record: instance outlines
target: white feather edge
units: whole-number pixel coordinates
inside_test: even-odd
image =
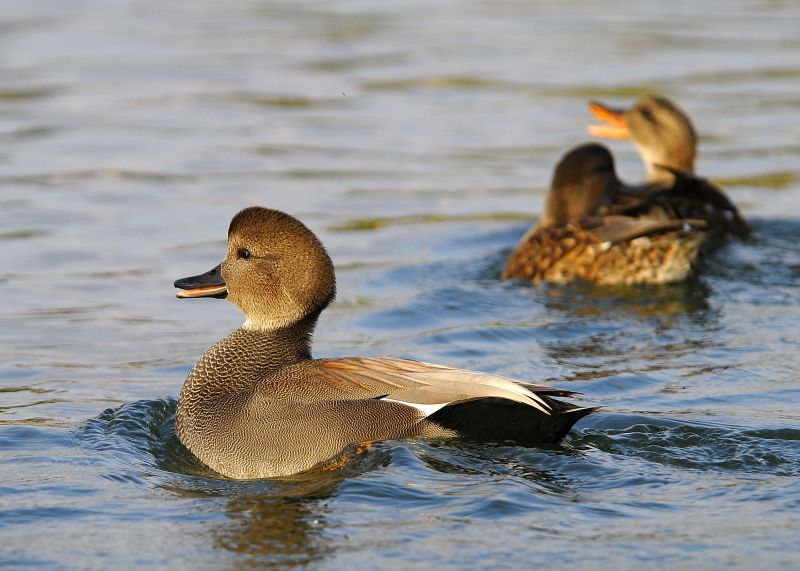
[[[399,400],[387,398],[383,398],[382,401],[399,403],[413,408],[423,413],[425,418],[430,416],[442,408],[451,403],[448,402],[429,405],[420,404],[418,403],[406,402]]]
[[[450,390],[454,392],[469,393],[466,387],[471,386],[491,387],[491,394],[476,394],[477,397],[494,397],[505,398],[531,406],[546,414],[550,414],[550,406],[540,397],[526,387],[534,385],[494,374],[453,368],[419,361],[408,361],[400,359],[382,358],[372,358],[372,360],[389,364],[404,370],[401,376],[412,379],[430,387],[432,391]],[[416,408],[428,416],[454,401],[432,404],[422,404],[386,398],[382,400],[391,400]],[[424,367],[430,369],[424,371],[414,370],[414,367]],[[457,391],[458,384],[465,388]],[[403,392],[399,392],[392,396],[401,396]]]

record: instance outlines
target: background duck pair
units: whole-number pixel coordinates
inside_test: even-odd
[[[176,281],[180,297],[226,297],[247,316],[243,326],[214,345],[194,367],[182,389],[175,422],[179,439],[203,462],[225,476],[246,479],[285,475],[320,467],[350,443],[411,436],[513,439],[530,443],[559,441],[579,419],[595,410],[552,398],[571,396],[573,392],[477,372],[402,359],[376,358],[312,359],[311,337],[319,316],[336,295],[333,264],[318,238],[297,219],[275,210],[251,206],[236,215],[229,226],[227,255],[220,265],[205,274]],[[694,269],[700,247],[710,235],[733,231],[716,222],[730,220],[740,230],[748,227],[728,201],[723,213],[708,210],[723,201],[704,202],[706,195],[725,197],[708,183],[667,163],[653,184],[637,189],[626,187],[617,179],[611,154],[601,145],[588,144],[569,152],[558,165],[542,218],[521,240],[505,267],[503,278],[562,281],[580,278],[601,283],[660,283],[682,279]],[[629,111],[611,117],[633,117],[651,105],[684,118],[694,152],[694,135],[688,120],[668,100],[648,98]],[[685,218],[683,212],[708,213],[707,217]]]
[[[693,174],[696,151],[696,136],[690,120],[675,104],[663,97],[654,96],[641,99],[629,110],[615,110],[597,103],[590,103],[590,110],[597,116],[608,121],[607,125],[591,127],[589,132],[602,137],[631,138],[648,170],[648,182],[638,187],[625,186],[617,177],[612,156],[604,146],[592,143],[578,147],[567,153],[557,165],[543,214],[538,221],[522,238],[507,261],[502,278],[523,278],[535,283],[542,280],[564,283],[577,278],[603,285],[660,284],[684,280],[697,271],[703,248],[710,238],[732,234],[742,238],[749,234],[749,226],[721,190]]]

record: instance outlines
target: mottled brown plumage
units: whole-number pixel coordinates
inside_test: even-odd
[[[615,214],[649,206],[649,198],[631,198],[625,206],[611,204],[616,196],[627,191],[615,174],[613,159],[609,151],[600,144],[586,144],[569,151],[557,166],[541,220],[528,230],[509,257],[502,273],[502,279],[523,278],[535,283],[543,280],[564,283],[579,279],[603,285],[658,284],[683,280],[694,272],[698,262],[699,251],[707,236],[698,230],[705,223],[695,220],[653,220]]]
[[[245,324],[210,348],[191,371],[180,394],[175,427],[180,440],[201,460],[221,474],[232,478],[247,479],[287,475],[307,470],[335,456],[351,443],[411,436],[442,437],[515,438],[524,442],[554,442],[562,438],[575,422],[595,409],[572,405],[552,397],[571,396],[571,392],[486,374],[403,359],[371,358],[312,359],[310,350],[311,336],[318,317],[335,295],[335,279],[332,262],[315,235],[297,220],[278,211],[255,207],[240,211],[230,225],[226,260],[209,273],[176,281],[180,297],[226,297],[246,314]]]
[[[596,117],[606,121],[605,125],[591,126],[588,131],[597,136],[617,139],[630,137],[646,166],[649,181],[655,185],[648,190],[648,196],[660,195],[659,204],[651,204],[647,211],[638,214],[654,218],[684,219],[689,218],[706,220],[708,233],[716,236],[730,233],[744,239],[750,232],[750,227],[723,191],[707,180],[694,175],[697,138],[693,127],[687,115],[670,100],[659,95],[641,98],[632,108],[620,110],[611,108],[596,102],[591,102],[589,108]]]
[[[502,279],[522,278],[535,283],[542,281],[565,283],[579,279],[601,285],[661,284],[680,281],[692,275],[696,269],[700,249],[707,236],[691,227],[683,229],[684,221],[650,221],[621,217],[602,217],[580,221],[572,221],[559,226],[540,229],[517,246],[510,256],[502,273]],[[628,240],[621,226],[630,228],[637,236]],[[696,226],[700,226],[699,221],[690,221]]]

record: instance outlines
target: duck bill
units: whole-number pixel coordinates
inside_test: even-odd
[[[184,290],[177,293],[175,297],[182,298],[197,298],[202,297],[225,298],[227,295],[227,286],[221,274],[221,264],[206,273],[195,276],[179,279],[174,282],[174,287]]]
[[[588,127],[588,131],[591,135],[603,138],[616,139],[627,139],[630,135],[624,119],[625,110],[614,109],[593,101],[589,103],[589,111],[597,118],[607,123],[600,125],[592,125]]]

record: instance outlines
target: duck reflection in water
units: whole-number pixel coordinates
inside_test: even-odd
[[[712,290],[703,279],[692,279],[675,284],[602,287],[579,282],[565,285],[552,284],[534,291],[536,302],[547,308],[548,320],[544,324],[540,318],[529,325],[536,328],[537,349],[543,351],[551,360],[566,368],[559,376],[575,384],[577,390],[590,390],[578,383],[605,378],[635,375],[641,384],[643,378],[674,365],[675,361],[688,358],[708,347],[708,341],[720,327],[722,309],[709,303]]]
[[[236,568],[280,567],[309,564],[327,557],[338,547],[325,532],[329,525],[327,502],[340,493],[341,485],[349,480],[381,469],[390,463],[394,447],[387,442],[374,442],[368,447],[355,444],[348,447],[316,469],[305,473],[264,480],[240,481],[221,478],[183,446],[175,433],[174,422],[177,403],[172,399],[153,402],[144,401],[105,413],[114,416],[113,429],[108,424],[100,425],[103,443],[108,443],[109,430],[130,442],[130,426],[137,427],[135,441],[140,442],[144,433],[149,444],[144,452],[147,457],[152,456],[162,475],[159,487],[186,499],[197,500],[191,503],[199,516],[204,544],[211,545],[217,554],[236,553]]]
[[[342,481],[352,474],[352,470],[322,471],[297,477],[290,477],[267,481],[235,482],[204,478],[170,485],[164,488],[185,498],[191,498],[208,502],[222,502],[220,509],[213,509],[213,513],[224,513],[225,519],[221,521],[217,518],[202,526],[211,536],[211,543],[215,550],[240,554],[245,558],[237,558],[238,566],[254,568],[309,564],[324,558],[335,549],[324,536],[327,523],[324,502],[336,494]],[[369,468],[356,464],[361,473]]]

